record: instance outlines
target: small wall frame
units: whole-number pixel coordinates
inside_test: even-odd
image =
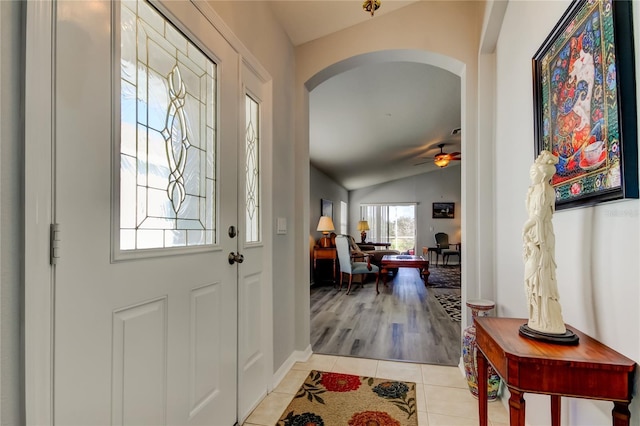
[[[455,203],[451,202],[434,202],[433,207],[432,218],[437,219],[453,219],[455,216]]]

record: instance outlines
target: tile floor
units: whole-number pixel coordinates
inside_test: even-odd
[[[478,413],[477,400],[473,398],[469,391],[465,380],[458,367],[454,367],[386,361],[325,355],[313,354],[307,362],[295,364],[276,389],[265,398],[245,421],[244,426],[274,426],[285,409],[309,373],[312,369],[358,375],[416,382],[417,388],[418,426],[476,426],[478,422]],[[489,425],[494,426],[506,426],[509,422],[508,413],[500,401],[489,403]]]

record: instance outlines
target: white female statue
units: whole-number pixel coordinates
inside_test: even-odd
[[[559,159],[548,151],[543,150],[530,168],[531,185],[528,190],[526,204],[529,216],[523,227],[524,259],[525,269],[524,278],[529,310],[528,328],[537,332],[545,334],[563,334],[567,332],[562,316],[556,277],[555,248],[555,239],[552,222],[552,218],[555,208],[555,192],[551,185],[550,181],[556,170],[555,166]]]

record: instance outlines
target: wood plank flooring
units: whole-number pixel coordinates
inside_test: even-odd
[[[401,268],[392,280],[388,278],[388,287],[383,287],[381,278],[380,294],[376,295],[374,281],[365,282],[363,289],[355,285],[350,295],[346,295],[345,285],[341,291],[331,285],[314,285],[311,289],[311,343],[314,353],[360,357],[385,360],[396,360],[445,365],[458,365],[461,352],[461,323],[451,320],[434,296],[435,292],[460,294],[460,289],[427,288],[419,277],[417,269]]]

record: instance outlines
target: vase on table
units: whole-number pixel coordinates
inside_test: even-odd
[[[477,361],[477,356],[476,333],[475,322],[471,322],[473,323],[463,331],[463,341],[462,345],[463,361],[467,383],[470,391],[474,397],[478,398]],[[489,312],[495,307],[494,301],[480,299],[470,300],[465,304],[471,309],[473,318],[480,316],[487,316]],[[500,378],[491,365],[488,365],[488,390],[487,388],[488,401],[496,401],[500,388]]]

